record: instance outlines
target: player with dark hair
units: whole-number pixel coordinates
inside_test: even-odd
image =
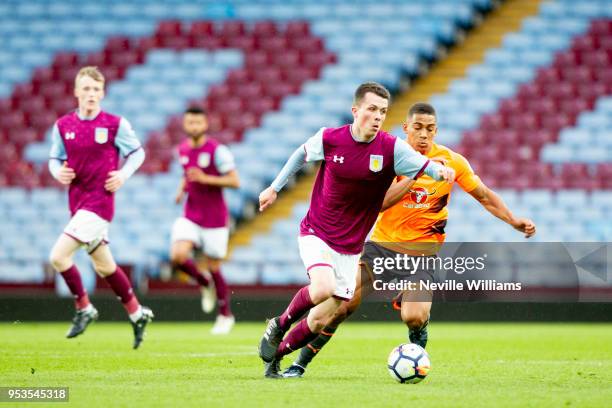
[[[362,297],[372,291],[372,266],[374,258],[395,258],[397,254],[418,253],[427,256],[434,256],[445,239],[445,228],[448,216],[448,204],[453,186],[424,175],[415,182],[402,176],[388,190],[370,241],[366,242],[361,260],[362,273],[358,275],[358,287],[352,300],[342,305],[316,338],[301,350],[299,357],[284,373],[284,377],[301,377],[310,362],[331,338],[339,325],[359,307]],[[486,210],[524,234],[528,238],[535,234],[535,224],[529,219],[515,217],[498,195],[487,187],[473,171],[468,162],[463,156],[444,146],[435,143],[434,139],[437,132],[437,116],[432,105],[418,102],[411,107],[403,127],[408,145],[431,160],[447,165],[455,170],[457,184],[476,199]],[[394,299],[394,307],[400,310],[402,321],[409,327],[409,341],[425,348],[428,336],[427,329],[431,307],[431,292],[410,291],[402,294]],[[433,271],[418,271],[417,279],[433,279]]]
[[[229,214],[223,195],[223,188],[239,188],[239,178],[234,162],[233,156],[227,147],[206,135],[208,124],[206,111],[198,107],[191,107],[185,111],[183,118],[183,128],[188,137],[178,148],[179,160],[184,169],[184,176],[181,180],[175,201],[180,204],[187,193],[184,215],[176,220],[172,228],[171,261],[174,267],[183,271],[189,275],[200,285],[202,293],[202,308],[205,313],[211,313],[215,304],[215,288],[218,307],[218,314],[211,332],[215,334],[228,334],[236,322],[230,310],[230,292],[221,271],[221,264],[226,255],[229,235]],[[213,283],[198,269],[192,257],[193,250],[199,248],[204,255]]]
[[[72,217],[52,249],[50,256],[50,264],[62,277],[75,298],[76,313],[66,337],[73,338],[83,333],[89,324],[98,318],[98,312],[91,303],[82,283],[80,274],[73,262],[73,254],[81,247],[85,247],[92,261],[96,273],[104,278],[121,301],[128,314],[133,327],[134,337],[133,347],[138,348],[143,339],[146,325],[154,316],[149,308],[140,305],[125,273],[115,262],[108,246],[108,230],[114,214],[114,194],[143,163],[145,154],[130,124],[126,119],[101,110],[100,103],[104,96],[104,77],[98,69],[90,66],[82,68],[76,76],[74,94],[78,101],[78,109],[58,119],[53,128],[49,167],[51,174],[61,183],[69,186],[69,204]],[[120,152],[126,159],[123,167],[118,169]]]
[[[276,200],[277,194],[296,171],[306,162],[320,161],[321,165],[313,189],[309,211],[301,223],[298,241],[301,258],[312,283],[299,290],[287,308],[281,315],[270,320],[259,346],[259,354],[265,364],[265,377],[280,378],[280,361],[283,356],[304,346],[317,335],[344,301],[350,301],[354,294],[359,260],[365,238],[377,217],[388,189],[397,174],[415,180],[425,173],[434,179],[453,183],[454,170],[431,161],[414,151],[408,144],[381,130],[388,109],[390,94],[382,85],[370,82],[360,85],[356,90],[352,107],[353,123],[337,128],[322,128],[294,152],[272,184],[260,194],[260,211],[264,210]],[[293,323],[299,320],[309,310],[308,316],[287,333]]]

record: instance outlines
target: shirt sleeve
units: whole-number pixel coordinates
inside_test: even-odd
[[[291,176],[293,176],[303,165],[305,163],[306,155],[305,149],[302,147],[298,147],[290,157],[277,176],[271,185],[274,190],[278,192],[285,186]]]
[[[59,129],[56,122],[52,128],[51,137],[51,147],[49,156],[50,160],[56,160],[63,161],[67,160],[67,155],[63,141],[59,132]]]
[[[303,148],[306,155],[305,162],[324,161],[323,140],[323,133],[325,129],[323,126],[315,135],[311,137],[303,144]]]
[[[438,174],[442,167],[440,164],[431,161],[424,156],[418,153],[407,143],[400,139],[396,139],[394,150],[394,167],[396,174],[406,176],[416,180],[419,177],[423,174],[425,174],[437,180],[443,180]]]
[[[54,159],[50,159],[48,165],[49,170],[51,174],[55,179],[59,179],[59,173],[62,166],[62,162],[60,160]]]
[[[469,193],[479,186],[482,182],[480,178],[475,174],[472,168],[469,163],[465,157],[455,152],[453,166],[456,172],[456,180],[455,180],[458,184],[464,191]]]
[[[119,128],[115,140],[115,144],[123,157],[126,157],[142,147],[140,142],[137,137],[130,123],[126,119],[122,117],[120,121]]]
[[[227,173],[230,171],[235,169],[235,164],[233,155],[227,146],[223,145],[219,145],[216,149],[215,154],[215,166],[220,173],[223,174]]]
[[[144,149],[139,148],[128,155],[126,160],[120,171],[124,175],[126,179],[132,176],[137,169],[142,165],[145,159],[145,154]]]
[[[307,162],[321,161],[324,160],[323,143],[322,139],[325,128],[323,126],[316,134],[311,137],[301,146],[294,151],[271,185],[274,190],[278,192],[285,186],[291,176],[292,176]]]

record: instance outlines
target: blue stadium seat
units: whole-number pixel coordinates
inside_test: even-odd
[[[182,19],[186,24],[193,19],[215,19],[242,18],[252,21],[266,19],[280,20],[305,19],[311,21],[311,30],[323,37],[326,48],[337,52],[338,63],[324,68],[322,78],[305,83],[301,93],[283,101],[280,111],[266,114],[261,128],[248,131],[236,156],[243,179],[243,190],[226,192],[232,214],[239,214],[247,200],[253,200],[265,184],[273,177],[291,151],[321,126],[340,124],[346,118],[355,86],[360,80],[373,79],[398,88],[401,70],[415,74],[420,68],[421,58],[436,58],[440,41],[452,42],[457,32],[456,24],[470,25],[476,8],[485,9],[492,6],[490,0],[386,2],[379,4],[363,4],[342,0],[319,3],[275,2],[268,8],[237,0],[225,3],[151,2],[126,3],[118,0],[104,5],[87,3],[77,6],[72,0],[67,3],[44,1],[0,5],[0,95],[8,96],[16,83],[29,80],[35,67],[48,65],[56,51],[75,50],[82,53],[102,50],[109,36],[126,35],[135,37],[152,35],[161,19]],[[574,35],[584,31],[590,18],[612,12],[607,2],[580,2],[562,0],[543,4],[539,15],[525,22],[521,31],[505,38],[501,49],[489,53],[484,64],[471,68],[468,78],[454,83],[448,93],[433,100],[440,113],[440,133],[437,141],[453,145],[459,141],[463,130],[475,128],[483,114],[495,110],[501,99],[513,94],[517,86],[532,79],[537,68],[550,62],[555,52],[567,46]],[[211,85],[224,79],[229,69],[243,65],[242,53],[233,49],[216,52],[154,50],[147,55],[144,65],[130,67],[124,80],[110,84],[106,104],[129,118],[144,142],[149,130],[162,130],[170,115],[180,112],[189,101],[203,98]],[[175,164],[169,174],[132,179],[117,197],[118,207],[116,236],[129,236],[136,244],[133,250],[118,253],[126,259],[140,264],[153,257],[165,257],[169,227],[181,207],[171,205],[180,170]],[[543,215],[543,236],[562,237],[554,218],[574,219],[592,222],[612,209],[612,199],[603,192],[561,192],[554,197],[533,190],[520,194],[509,191],[502,194],[517,213]],[[30,252],[40,259],[46,244],[56,237],[68,218],[65,192],[13,192],[4,188],[0,194],[0,214],[14,216],[20,220],[35,216],[45,219],[40,225],[27,227],[27,239],[32,241],[36,231],[43,241]],[[574,134],[562,135],[558,144],[544,147],[542,157],[559,164],[567,161],[604,162],[610,157],[610,150],[574,152],[579,135],[588,135],[588,140],[610,146],[605,131],[612,126],[610,103],[599,100],[593,114],[580,115]],[[461,239],[513,239],[521,237],[501,222],[493,221],[470,196],[457,192],[454,196],[451,210],[466,222],[454,225],[449,222],[449,237]],[[274,234],[293,240],[297,233],[297,226],[306,209],[303,205],[296,209],[290,219],[272,227]],[[305,277],[299,260],[291,262],[290,253],[274,252],[276,261],[301,274],[282,277],[296,283]],[[594,223],[582,230],[569,231],[573,238],[610,237],[610,228]],[[48,142],[28,147],[26,157],[31,161],[45,162],[49,147]],[[361,52],[381,44],[392,44],[396,52]],[[258,268],[251,266],[244,282],[255,282],[258,278]],[[593,211],[573,211],[576,204],[597,206]],[[539,205],[551,205],[550,212],[532,212]],[[376,17],[376,22],[355,18],[364,13]],[[276,147],[262,153],[260,146],[275,142]],[[365,65],[373,59],[390,69]],[[2,231],[17,231],[18,226],[12,224]],[[90,36],[75,36],[88,27]],[[274,250],[277,241],[270,239],[268,250]],[[163,221],[164,234],[155,233]],[[2,239],[0,255],[7,252]],[[464,98],[473,94],[479,95],[477,100]],[[30,205],[32,210],[13,209]],[[113,19],[99,18],[105,13]],[[143,98],[132,98],[136,92]]]
[[[227,282],[231,285],[249,285],[256,284],[259,279],[259,275],[257,267],[254,265],[247,263],[238,264],[234,263],[228,263],[223,266],[223,274]]]

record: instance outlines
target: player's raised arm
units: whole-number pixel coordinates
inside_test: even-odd
[[[108,177],[105,183],[105,189],[111,192],[116,192],[125,182],[142,164],[145,158],[145,153],[130,123],[125,118],[121,118],[119,128],[115,140],[115,144],[123,156],[127,158],[121,170],[109,172]]]
[[[423,174],[425,174],[439,181],[445,180],[449,183],[453,183],[455,176],[455,172],[452,168],[444,166],[430,160],[426,157],[418,153],[406,143],[397,138],[394,149],[394,162],[396,174],[403,175],[415,180]]]
[[[454,165],[457,170],[457,174],[456,181],[462,189],[473,197],[490,213],[513,227],[519,231],[524,233],[526,238],[533,236],[536,232],[536,226],[529,218],[516,218],[500,196],[486,186],[474,172],[466,158],[457,153],[454,153]]]
[[[52,141],[48,166],[49,166],[49,170],[53,177],[62,184],[66,185],[70,184],[76,175],[73,169],[69,167],[66,161],[67,159],[67,154],[56,123],[53,128],[51,137]]]
[[[536,234],[536,227],[534,222],[530,219],[521,217],[517,218],[507,206],[501,197],[481,182],[477,187],[468,193],[473,197],[490,213],[510,225],[517,230],[525,234],[525,238],[529,238]]]
[[[304,163],[324,160],[323,143],[322,135],[325,128],[321,128],[315,135],[310,138],[302,145],[295,150],[283,167],[280,172],[270,186],[260,193],[259,197],[260,207],[260,211],[264,210],[276,200],[277,194],[286,184],[290,178],[301,169]]]

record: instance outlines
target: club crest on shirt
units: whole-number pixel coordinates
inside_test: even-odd
[[[197,163],[199,167],[204,168],[208,167],[210,163],[210,153],[206,152],[203,152],[198,155]]]
[[[101,144],[105,144],[108,140],[108,129],[106,128],[95,128],[95,139],[96,143]]]
[[[370,155],[370,158],[369,169],[374,172],[378,172],[382,170],[383,166],[383,155]]]
[[[180,163],[183,165],[187,165],[189,161],[189,158],[187,156],[181,155],[179,158]]]

